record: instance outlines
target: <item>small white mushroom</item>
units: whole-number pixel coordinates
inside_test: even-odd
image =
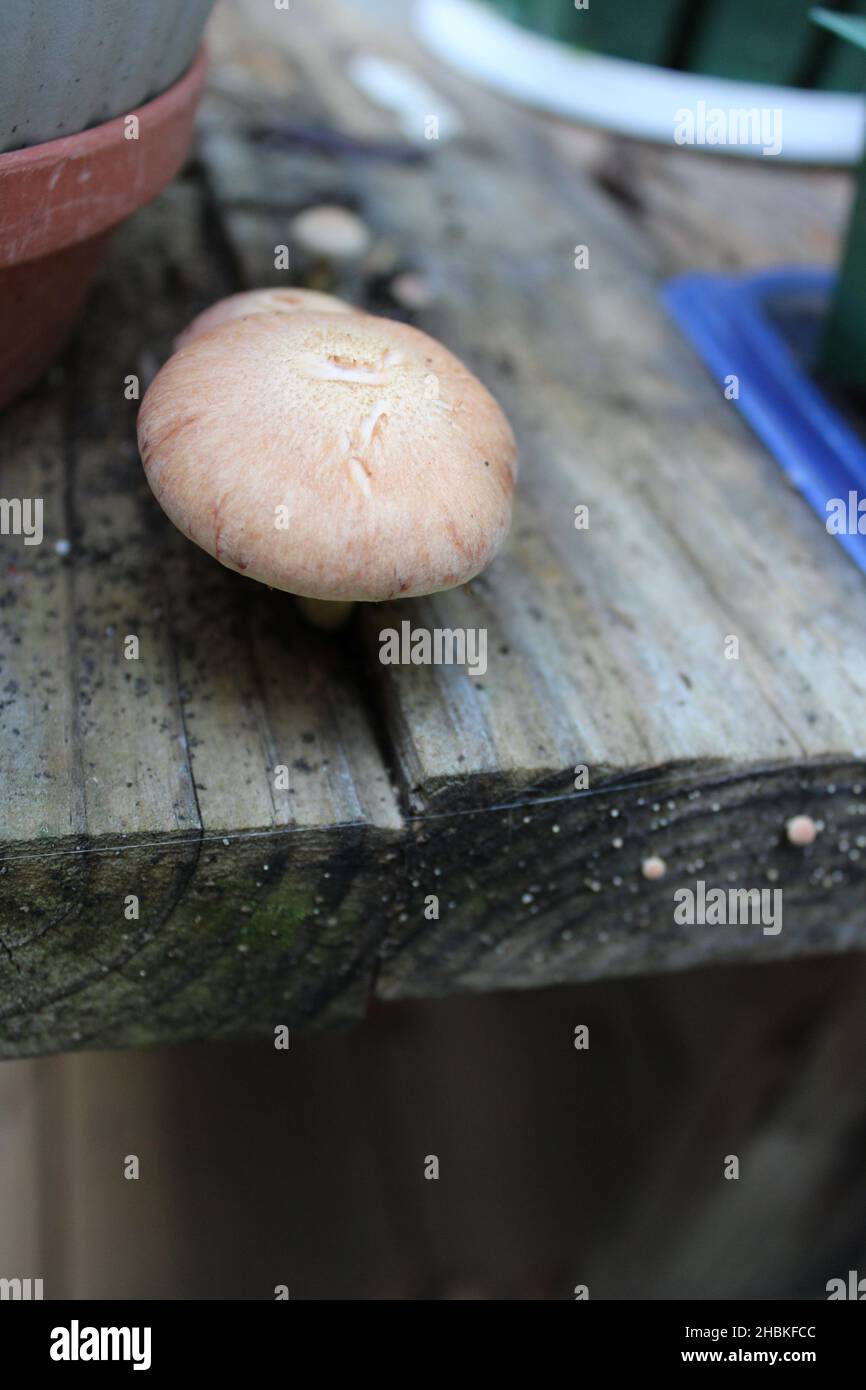
[[[389,284],[390,293],[397,303],[410,310],[422,310],[431,306],[435,298],[430,282],[422,273],[414,271],[404,271],[394,277]]]
[[[339,205],[321,205],[304,210],[293,219],[289,227],[290,238],[310,254],[330,260],[351,260],[360,258],[369,247],[371,238],[369,228],[355,213]]]
[[[651,856],[644,859],[641,866],[641,872],[645,878],[652,881],[661,879],[666,874],[667,868],[666,862],[660,857],[656,856]]]
[[[789,842],[796,847],[807,847],[815,842],[818,832],[818,828],[813,818],[807,815],[797,815],[786,822],[786,835]]]

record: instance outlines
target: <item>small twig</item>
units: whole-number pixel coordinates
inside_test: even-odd
[[[426,152],[407,143],[365,141],[339,131],[323,127],[314,127],[291,123],[281,123],[268,126],[253,127],[247,132],[250,139],[273,145],[299,145],[362,160],[371,160],[404,164],[417,164],[426,160]]]

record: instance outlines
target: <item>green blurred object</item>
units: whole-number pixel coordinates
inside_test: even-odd
[[[681,71],[746,82],[854,93],[866,90],[866,0],[832,0],[817,10],[810,0],[587,0],[584,6],[577,0],[482,0],[485,5],[526,28],[584,50]],[[866,155],[861,160],[847,238],[822,343],[819,366],[831,379],[866,394]]]
[[[583,47],[648,63],[663,64],[669,34],[673,31],[683,7],[682,0],[657,0],[654,5],[640,4],[607,3],[603,0],[591,0],[587,9],[578,11],[569,0],[489,0],[491,6],[512,20],[545,36]]]
[[[577,8],[572,0],[482,0],[488,7],[540,34],[603,54],[670,68],[741,80],[841,91],[858,91],[866,85],[866,54],[834,44],[830,35],[808,22],[812,0],[590,0],[586,9]],[[857,16],[866,16],[866,0],[839,0],[828,7],[841,22],[857,23]]]
[[[820,366],[831,378],[866,393],[866,154],[859,165],[854,201],[838,278],[831,305],[820,354]],[[814,9],[811,17],[821,26],[866,51],[866,19],[832,12],[825,9]]]

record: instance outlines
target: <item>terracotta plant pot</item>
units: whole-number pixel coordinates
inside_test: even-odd
[[[155,196],[180,169],[191,141],[193,117],[204,77],[205,61],[201,49],[189,69],[165,92],[134,111],[81,133],[0,155],[0,408],[36,379],[58,351],[77,317],[112,228]]]

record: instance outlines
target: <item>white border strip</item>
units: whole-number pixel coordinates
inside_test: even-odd
[[[857,95],[795,89],[680,72],[581,51],[523,28],[471,0],[417,0],[413,21],[423,41],[450,65],[525,103],[626,135],[673,145],[678,112],[689,109],[781,112],[782,147],[776,158],[790,162],[854,164],[860,160],[866,134],[866,100]],[[753,144],[709,144],[705,146],[712,152],[759,158],[763,149]]]

